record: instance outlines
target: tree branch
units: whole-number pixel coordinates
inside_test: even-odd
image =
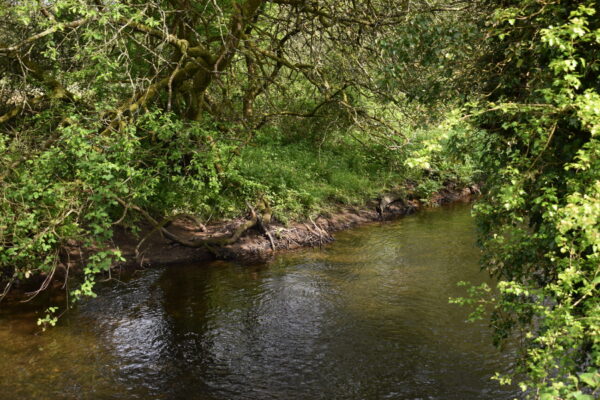
[[[22,47],[26,45],[42,38],[65,28],[75,28],[81,26],[90,21],[90,18],[84,18],[67,23],[60,23],[53,26],[45,30],[26,39],[20,43],[9,47],[0,48],[0,54],[4,55],[8,55],[17,51]]]

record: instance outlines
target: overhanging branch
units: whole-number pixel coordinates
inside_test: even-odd
[[[42,38],[58,31],[62,30],[66,28],[75,28],[83,25],[91,20],[90,18],[83,18],[71,22],[65,23],[59,23],[39,33],[34,35],[15,45],[3,48],[0,48],[0,55],[4,55],[6,56],[17,51],[26,45],[36,41]]]

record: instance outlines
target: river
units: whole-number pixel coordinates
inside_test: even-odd
[[[502,353],[493,348],[486,323],[465,324],[467,310],[448,303],[448,298],[465,294],[456,281],[484,282],[487,276],[478,269],[479,250],[474,246],[475,228],[468,205],[460,204],[427,210],[391,223],[373,224],[337,234],[335,242],[321,249],[308,249],[279,255],[269,264],[249,265],[222,262],[143,270],[124,281],[113,281],[100,285],[97,298],[87,300],[63,316],[57,326],[41,334],[31,305],[0,306],[0,399],[253,399],[461,399],[512,399],[516,389],[503,387],[489,378],[496,371],[506,372],[510,368],[511,352]]]

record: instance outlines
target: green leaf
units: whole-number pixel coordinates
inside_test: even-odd
[[[600,373],[597,372],[599,371],[592,371],[594,372],[583,373],[579,375],[580,380],[586,384],[592,387],[598,387],[600,384]]]

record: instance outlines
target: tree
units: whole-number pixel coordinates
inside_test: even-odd
[[[526,377],[521,385],[532,397],[544,399],[593,399],[600,394],[600,299],[598,289],[600,282],[600,104],[598,80],[600,40],[600,27],[595,3],[591,1],[571,2],[519,1],[496,2],[490,33],[491,50],[485,61],[488,95],[476,118],[477,123],[486,130],[481,139],[486,186],[484,199],[477,207],[487,269],[501,281],[492,321],[499,341],[517,331],[523,343],[523,357],[520,371]]]
[[[91,294],[94,274],[108,269],[121,254],[109,250],[114,224],[132,223],[141,216],[169,216],[178,210],[218,215],[261,197],[262,184],[241,177],[234,166],[242,148],[253,142],[258,131],[285,130],[290,119],[319,120],[313,124],[317,143],[329,127],[346,128],[352,140],[366,147],[375,142],[396,153],[408,142],[401,132],[403,102],[397,97],[397,89],[385,87],[382,67],[390,55],[382,49],[381,41],[416,16],[466,11],[467,1],[400,2],[391,0],[363,1],[256,0],[127,2],[59,0],[46,2],[2,0],[0,14],[0,66],[2,70],[0,101],[0,216],[0,272],[7,292],[12,282],[42,273],[46,278],[41,288],[45,288],[57,269],[64,269],[69,247],[75,244],[95,250],[82,265],[87,279],[74,295]],[[235,205],[218,202],[226,191]]]

